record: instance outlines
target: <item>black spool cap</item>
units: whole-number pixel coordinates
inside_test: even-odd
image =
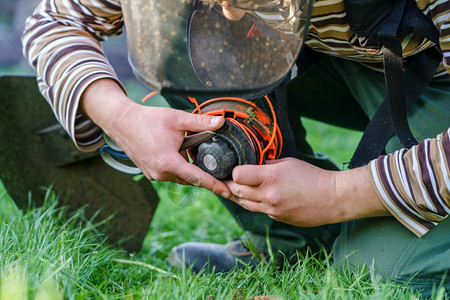
[[[197,161],[197,165],[204,171],[209,173],[218,179],[225,179],[231,175],[233,169],[236,165],[236,154],[228,145],[223,139],[219,138],[214,141],[211,139],[201,144],[198,148]]]
[[[220,180],[229,179],[235,166],[247,164],[257,164],[257,156],[252,142],[238,126],[228,121],[227,120],[223,127],[216,131],[215,136],[198,146],[196,157],[196,164],[203,170]]]

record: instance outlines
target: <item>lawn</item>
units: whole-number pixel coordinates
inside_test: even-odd
[[[411,292],[407,286],[395,286],[384,281],[368,269],[362,268],[353,272],[336,268],[333,264],[331,255],[326,253],[308,254],[302,257],[297,264],[277,269],[270,260],[254,270],[246,268],[226,274],[194,274],[188,270],[180,271],[168,266],[167,256],[171,248],[185,241],[201,241],[225,243],[242,234],[240,228],[212,193],[196,188],[158,182],[153,183],[161,199],[140,253],[130,255],[108,244],[105,236],[98,228],[103,221],[97,219],[87,220],[82,210],[69,214],[58,205],[58,198],[49,187],[43,207],[34,207],[31,202],[27,210],[19,210],[0,183],[0,220],[2,224],[0,231],[0,300],[19,299],[243,299],[258,295],[273,295],[281,299],[415,299],[417,295]],[[340,166],[345,169],[362,133],[330,126],[307,119],[302,120],[308,132],[307,139],[316,151],[327,154]],[[138,87],[131,87],[130,97],[140,98],[144,91]],[[437,289],[434,299],[444,299],[443,289]],[[15,73],[14,69],[2,71]]]
[[[1,214],[0,251],[2,258],[0,262],[1,281],[0,286],[0,300],[7,299],[243,299],[257,295],[273,295],[281,299],[413,299],[415,295],[405,286],[395,286],[385,282],[368,269],[363,269],[353,272],[338,269],[333,265],[331,256],[327,253],[307,254],[296,264],[279,270],[269,261],[254,270],[244,268],[228,274],[193,274],[189,270],[179,271],[170,267],[166,260],[168,253],[173,246],[186,241],[204,241],[225,243],[242,234],[239,227],[211,193],[198,189],[166,183],[154,183],[161,200],[141,251],[131,256],[107,243],[104,236],[97,228],[101,220],[87,220],[81,210],[69,215],[58,205],[58,197],[49,188],[43,207],[34,207],[31,203],[29,210],[19,211],[4,189],[0,187]],[[331,156],[338,165],[346,165],[361,134],[333,127],[308,120],[303,120],[309,133],[308,138],[315,149]],[[442,289],[436,293],[435,299],[444,298]]]

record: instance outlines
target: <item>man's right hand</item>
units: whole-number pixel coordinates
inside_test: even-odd
[[[189,163],[179,151],[186,131],[199,132],[207,130],[213,131],[221,127],[225,121],[222,117],[193,114],[171,108],[143,106],[128,98],[116,82],[109,79],[101,79],[92,83],[82,95],[81,108],[94,122],[102,128],[107,135],[113,138],[148,179],[160,181],[169,181],[203,187],[215,193],[226,197],[231,194],[229,188],[223,183],[194,165]]]

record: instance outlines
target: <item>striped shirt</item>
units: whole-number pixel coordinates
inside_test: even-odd
[[[79,149],[86,151],[98,149],[103,142],[101,129],[86,117],[78,112],[79,101],[82,93],[89,84],[101,78],[110,78],[120,83],[113,69],[102,50],[100,42],[107,36],[120,34],[124,23],[120,0],[43,0],[26,22],[25,30],[22,37],[23,51],[30,64],[36,70],[39,89],[52,108],[56,117],[72,138]],[[406,226],[419,235],[423,233],[446,215],[449,199],[448,190],[449,142],[441,142],[449,137],[448,132],[434,142],[429,141],[413,150],[400,152],[378,159],[370,164],[375,184],[382,200],[394,215]],[[306,44],[314,50],[357,61],[371,68],[382,70],[382,49],[365,49],[358,44],[357,37],[350,28],[348,24],[343,0],[316,0],[314,4],[309,34]],[[449,76],[450,68],[450,0],[416,0],[418,6],[433,22],[440,33],[440,46],[443,53],[443,61],[436,75],[440,77]],[[432,46],[432,42],[413,36],[407,36],[402,42],[404,57],[410,56]],[[417,176],[416,172],[424,164],[431,176]],[[408,164],[401,159],[401,155],[409,155],[414,163]],[[413,193],[413,186],[424,190],[421,194]],[[423,183],[427,179],[434,180],[431,188]],[[393,166],[400,168],[398,174],[393,171]],[[411,194],[413,201],[406,199]],[[437,157],[442,158],[437,165]],[[437,178],[443,175],[444,181]],[[421,153],[416,152],[424,147]],[[423,194],[428,196],[422,199]]]
[[[310,28],[309,29],[309,37],[305,43],[310,47],[317,51],[358,61],[368,67],[381,71],[383,70],[383,48],[364,48],[359,43],[358,38],[350,28],[346,18],[346,13],[343,0],[319,0],[314,2]],[[444,56],[443,61],[435,77],[448,77],[450,70],[450,1],[446,0],[416,0],[417,5],[425,15],[431,19],[440,33],[440,46]],[[408,57],[432,46],[432,42],[414,35],[409,35],[402,40],[403,56]]]
[[[450,212],[450,128],[433,139],[425,139],[415,146],[408,150],[402,149],[386,156],[382,156],[370,162],[368,166],[371,172],[378,195],[389,211],[405,226],[420,237],[446,217]]]

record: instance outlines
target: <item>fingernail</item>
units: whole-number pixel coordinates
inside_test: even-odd
[[[214,118],[213,116],[210,120],[210,124],[213,125],[217,125],[221,122],[222,118],[223,117],[216,116]]]
[[[230,196],[230,194],[228,192],[224,192],[220,195],[223,197],[228,199]]]

